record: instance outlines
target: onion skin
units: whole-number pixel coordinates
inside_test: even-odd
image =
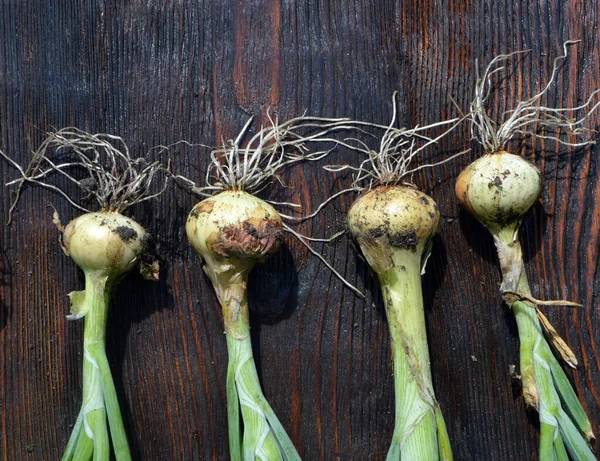
[[[539,168],[521,156],[502,151],[497,153],[482,156],[463,170],[457,179],[455,187],[456,196],[463,206],[483,224],[493,232],[497,232],[508,225],[518,222],[525,213],[534,205],[541,195],[543,178]]]
[[[144,250],[147,237],[145,230],[135,221],[116,212],[97,212],[83,214],[70,222],[65,228],[62,240],[65,251],[84,272],[91,271],[95,272],[100,276],[106,276],[117,277],[130,271],[139,261]]]
[[[430,197],[415,188],[402,186],[380,186],[370,191],[355,201],[348,213],[348,222],[349,230],[353,238],[358,244],[372,269],[377,273],[390,269],[393,265],[391,249],[406,249],[423,255],[438,227],[440,218],[438,206]]]
[[[257,262],[264,260],[279,249],[281,244],[282,226],[281,218],[276,210],[268,203],[252,195],[242,191],[226,191],[206,199],[196,205],[189,214],[186,225],[186,233],[194,249],[202,258],[206,262],[213,261],[235,265],[239,262],[243,266],[249,265],[251,267]]]

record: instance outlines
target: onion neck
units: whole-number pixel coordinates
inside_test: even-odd
[[[109,430],[115,459],[119,461],[132,461],[113,381],[105,351],[107,320],[110,301],[110,295],[114,277],[104,275],[99,271],[86,270],[85,275],[85,291],[70,293],[72,306],[73,318],[85,316],[84,339],[83,386],[82,407],[62,459],[68,461],[79,459],[109,459],[111,448],[109,437]]]
[[[392,254],[394,268],[378,273],[378,277],[382,291],[392,342],[395,395],[395,426],[392,444],[387,457],[388,461],[400,459],[400,452],[402,461],[410,460],[439,461],[435,408],[436,406],[432,382],[421,286],[421,254],[408,249],[393,249]]]
[[[534,349],[538,340],[543,334],[536,310],[536,306],[526,301],[516,301],[510,305],[514,313],[518,329],[520,344],[520,371],[523,396],[528,407],[539,408],[539,392],[535,377],[534,362]],[[531,293],[524,268],[521,245],[519,239],[520,222],[502,228],[497,232],[493,232],[494,240],[497,250],[502,272],[502,280],[501,290],[503,294],[508,292],[531,296]]]
[[[206,258],[204,268],[212,282],[222,307],[228,354],[227,391],[227,404],[230,457],[231,461],[254,460],[283,461],[282,452],[290,461],[299,461],[299,457],[287,435],[285,434],[263,394],[253,356],[250,334],[249,315],[247,297],[247,277],[254,263],[246,261],[241,261],[217,264],[215,260]],[[243,423],[243,435],[240,421],[240,412]]]
[[[86,308],[84,338],[84,347],[92,345],[100,344],[104,347],[106,336],[107,319],[110,301],[110,294],[112,286],[112,281],[107,277],[99,275],[95,272],[89,271],[85,271],[85,279],[84,304]]]
[[[526,279],[523,275],[523,262],[521,246],[519,240],[520,220],[503,226],[498,226],[494,228],[488,226],[493,236],[498,255],[502,273],[502,278],[501,293],[509,292],[516,293],[530,294],[529,287]],[[520,290],[520,288],[526,290],[526,292]]]
[[[109,301],[105,277],[97,277],[95,273],[85,272],[85,302],[88,306],[88,310],[84,320],[84,351],[83,374],[83,394],[82,399],[84,419],[84,424],[93,436],[94,456],[100,457],[109,456],[108,431],[104,398],[102,387],[102,379],[96,359],[97,354],[105,354],[106,330]]]
[[[203,256],[204,262],[203,268],[205,272],[209,277],[213,285],[222,308],[225,333],[235,339],[242,340],[249,336],[249,315],[247,297],[247,285],[248,275],[255,263],[252,261],[242,261],[233,259],[229,261],[221,261],[211,257]]]
[[[230,457],[231,461],[254,460],[264,459],[270,461],[283,461],[278,443],[263,409],[267,403],[261,388],[253,355],[250,337],[248,333],[244,338],[238,338],[228,333],[226,337],[229,361],[228,366],[227,393]],[[243,422],[243,437],[240,430],[240,409]]]
[[[591,461],[596,458],[589,447],[589,442],[594,439],[591,424],[573,389],[544,336],[537,307],[534,303],[527,300],[532,298],[524,267],[521,247],[519,240],[519,221],[492,230],[502,270],[503,280],[501,289],[505,302],[512,308],[517,324],[520,343],[520,374],[523,396],[527,406],[535,409],[539,412],[540,426],[540,459],[567,459],[567,449],[572,458],[581,461]],[[554,339],[555,346],[561,342]]]

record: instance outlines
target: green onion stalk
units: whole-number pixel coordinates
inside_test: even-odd
[[[83,395],[81,409],[63,456],[62,460],[110,459],[111,447],[109,440],[109,429],[112,450],[117,460],[130,460],[131,456],[111,372],[105,350],[106,340],[107,319],[112,289],[121,278],[139,263],[144,250],[147,234],[139,224],[116,211],[105,211],[83,214],[65,226],[62,240],[65,253],[70,256],[83,271],[85,276],[85,290],[69,293],[72,314],[68,318],[73,319],[84,318]]]
[[[125,144],[120,137],[102,134],[92,134],[73,128],[65,128],[49,134],[25,170],[2,153],[21,173],[21,178],[8,184],[18,184],[17,200],[23,185],[27,183],[40,185],[56,191],[84,213],[63,227],[55,211],[54,222],[62,232],[61,247],[85,273],[85,290],[70,292],[71,314],[67,318],[74,320],[84,318],[83,357],[83,391],[81,408],[63,455],[62,461],[110,460],[127,461],[132,459],[116,391],[106,352],[106,332],[111,293],[115,285],[136,266],[145,277],[154,280],[158,277],[157,263],[151,264],[146,256],[148,235],[141,225],[121,213],[129,206],[159,195],[165,188],[154,194],[149,191],[156,174],[165,170],[158,162],[148,163],[142,158],[131,158]],[[44,181],[53,173],[65,176],[98,202],[100,211],[91,211],[76,202],[62,189]],[[84,179],[74,176],[75,171],[88,173]],[[16,206],[16,199],[11,210],[11,216]],[[60,161],[52,159],[53,152]]]
[[[348,213],[348,228],[369,265],[376,275],[382,292],[391,338],[395,396],[395,425],[387,460],[452,460],[451,448],[443,417],[435,397],[432,381],[421,281],[421,268],[439,224],[439,211],[434,201],[424,193],[410,186],[398,185],[382,185],[371,190],[354,202]]]
[[[193,208],[187,220],[186,231],[191,244],[203,261],[203,269],[210,279],[221,305],[228,351],[227,388],[228,420],[231,460],[265,460],[300,459],[292,443],[262,392],[251,346],[247,292],[247,282],[249,273],[255,264],[277,251],[281,243],[282,221],[276,210],[266,202],[246,192],[233,190],[224,192],[204,200]],[[244,423],[244,434],[240,434],[240,410]]]
[[[553,140],[569,146],[587,146],[590,142],[569,142],[560,137],[541,133],[539,129],[552,130],[562,129],[572,135],[580,135],[588,131],[580,126],[598,104],[591,106],[592,98],[599,92],[595,91],[585,104],[576,108],[549,108],[540,104],[540,100],[546,93],[557,75],[558,65],[566,56],[566,47],[573,42],[565,42],[564,54],[556,58],[550,80],[540,92],[526,101],[522,101],[499,122],[492,118],[487,109],[491,81],[490,77],[503,69],[500,65],[517,53],[502,55],[493,59],[476,85],[476,94],[469,113],[473,136],[484,148],[486,153],[466,168],[457,178],[455,190],[460,203],[485,226],[493,236],[502,272],[501,292],[516,318],[520,343],[520,375],[523,396],[527,407],[538,411],[540,423],[540,460],[568,461],[569,457],[576,461],[592,461],[596,459],[590,447],[594,440],[592,426],[570,382],[554,354],[550,343],[570,368],[575,368],[578,362],[574,354],[552,326],[539,307],[543,305],[559,305],[580,306],[566,301],[539,301],[533,297],[528,283],[523,261],[520,237],[522,218],[540,198],[542,187],[542,174],[536,165],[521,156],[506,152],[506,143],[517,134],[527,134]],[[586,115],[577,120],[572,114],[589,108]]]
[[[282,123],[275,120],[252,136],[243,147],[239,145],[246,135],[252,119],[244,126],[237,139],[211,152],[211,160],[206,176],[206,186],[198,187],[191,179],[176,175],[175,179],[193,192],[208,197],[197,204],[189,214],[186,224],[186,232],[191,245],[202,261],[202,266],[213,286],[221,307],[228,353],[228,362],[226,387],[230,460],[235,461],[298,461],[300,456],[262,391],[252,349],[247,292],[248,275],[256,264],[265,260],[280,248],[284,231],[289,231],[306,244],[306,240],[283,222],[282,216],[271,203],[254,195],[278,177],[279,170],[296,162],[318,160],[329,151],[309,152],[306,146],[308,142],[327,141],[327,132],[344,127],[343,119],[320,119],[312,117],[298,117]]]
[[[433,199],[408,182],[408,177],[417,171],[436,164],[425,164],[411,168],[411,161],[427,147],[438,141],[456,126],[457,119],[412,129],[393,129],[396,118],[395,93],[392,123],[385,131],[378,151],[371,150],[362,143],[345,144],[367,156],[358,168],[345,165],[327,167],[329,171],[354,170],[355,174],[352,190],[363,190],[362,194],[352,205],[347,214],[347,222],[350,235],[379,282],[391,337],[395,403],[394,429],[386,461],[437,461],[453,459],[447,428],[433,386],[421,278],[440,220],[439,208]],[[426,135],[434,127],[451,123],[455,124],[435,139]],[[360,187],[361,183],[367,183],[369,187]],[[450,160],[452,156],[437,164]]]

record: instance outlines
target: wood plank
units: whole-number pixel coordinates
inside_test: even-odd
[[[599,7],[597,0],[564,2],[502,0],[497,2],[352,0],[145,1],[83,1],[5,0],[0,9],[0,147],[23,164],[49,129],[69,126],[121,135],[135,154],[180,140],[213,145],[234,136],[252,114],[264,121],[268,106],[285,118],[300,114],[346,116],[381,123],[390,121],[392,91],[399,90],[399,122],[407,127],[453,116],[450,95],[465,108],[473,91],[476,58],[482,64],[501,52],[531,48],[531,59],[522,60],[522,78],[511,81],[494,104],[502,111],[547,79],[552,61],[565,39],[580,39],[547,103],[567,106],[580,104],[600,83]],[[252,333],[265,394],[305,460],[384,460],[393,428],[393,386],[387,325],[377,285],[344,237],[325,250],[328,260],[368,294],[365,301],[354,296],[297,242],[288,238],[282,251],[255,271],[251,280]],[[183,222],[196,199],[172,188],[159,200],[132,208],[132,213],[156,238],[162,260],[162,280],[155,285],[131,275],[115,292],[110,321],[108,352],[135,460],[227,460],[225,385],[227,357],[219,306],[184,235]],[[434,384],[447,422],[456,459],[536,460],[539,433],[536,414],[528,414],[509,374],[509,365],[519,363],[516,322],[497,294],[500,278],[492,240],[479,224],[460,209],[453,195],[454,178],[480,151],[476,148],[463,158],[420,173],[413,179],[441,206],[443,218],[424,282]],[[63,451],[81,404],[82,323],[66,321],[68,292],[83,287],[82,275],[59,248],[50,203],[57,208],[64,222],[77,215],[59,196],[31,187],[24,193],[12,226],[0,226],[2,276],[0,287],[0,460],[55,460]],[[600,419],[600,187],[597,149],[567,150],[549,142],[529,141],[511,145],[512,150],[534,160],[545,171],[544,202],[527,219],[523,241],[527,270],[535,297],[581,301],[584,310],[547,308],[549,318],[582,362],[577,371],[567,371],[597,432]],[[284,175],[290,189],[274,189],[275,199],[291,198],[313,208],[348,180],[337,181],[309,164]],[[340,228],[352,198],[347,197],[301,228],[310,235],[325,236]],[[201,180],[208,157],[197,147],[172,150],[173,170]],[[469,131],[465,125],[423,161],[437,160],[469,145]],[[6,221],[12,195],[6,188],[1,192],[0,217]],[[357,162],[358,155],[338,150],[328,162]],[[15,177],[14,170],[0,163],[2,184]]]

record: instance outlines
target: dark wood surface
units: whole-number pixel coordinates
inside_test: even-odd
[[[0,147],[23,163],[40,143],[45,130],[67,126],[122,135],[134,153],[182,139],[213,145],[236,134],[251,114],[262,116],[269,105],[285,118],[304,113],[326,116],[345,116],[387,124],[392,91],[399,90],[400,124],[410,126],[452,117],[450,94],[465,108],[473,90],[476,58],[485,63],[497,53],[531,48],[531,59],[522,60],[523,77],[512,81],[495,103],[502,110],[540,85],[565,39],[580,39],[547,103],[576,106],[600,85],[599,5],[597,1],[422,1],[327,0],[271,1],[90,1],[4,0],[0,6]],[[388,333],[378,289],[345,237],[323,251],[339,270],[368,294],[366,302],[357,298],[291,238],[282,252],[256,270],[251,285],[253,341],[265,394],[305,460],[384,460],[393,427],[393,390]],[[225,403],[226,350],[217,299],[184,235],[184,219],[197,199],[173,188],[161,200],[131,209],[133,216],[158,238],[163,280],[155,285],[132,275],[117,288],[111,312],[108,350],[135,459],[143,460],[228,460]],[[492,240],[480,225],[460,210],[452,191],[456,175],[479,151],[418,175],[414,180],[439,203],[444,217],[423,282],[435,389],[444,412],[456,460],[536,460],[539,434],[536,414],[528,414],[508,371],[511,364],[519,364],[516,323],[498,295],[499,273]],[[0,226],[2,282],[0,292],[0,460],[59,460],[81,403],[82,322],[67,321],[67,293],[83,286],[81,273],[59,248],[50,205],[56,206],[65,222],[78,214],[59,197],[38,188],[28,188],[11,227]],[[523,243],[532,290],[538,298],[579,300],[585,309],[551,308],[547,315],[580,358],[580,367],[569,375],[598,433],[600,417],[600,182],[597,167],[599,149],[562,150],[552,143],[513,144],[513,150],[534,159],[545,173],[544,201],[525,222]],[[309,164],[285,175],[291,190],[274,192],[313,207],[342,185]],[[301,228],[314,236],[328,235],[341,227],[349,196]],[[201,179],[207,158],[192,148],[173,151],[174,170]],[[470,145],[466,126],[447,139],[428,161]],[[5,222],[12,194],[2,189],[0,217]],[[0,166],[2,184],[17,176],[4,162]],[[330,161],[356,161],[359,157],[340,150]],[[590,123],[598,129],[598,115]]]

